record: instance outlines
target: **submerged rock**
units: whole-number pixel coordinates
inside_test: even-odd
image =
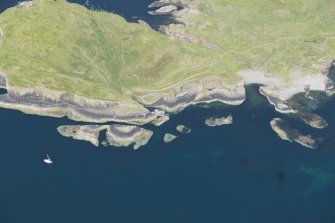
[[[292,142],[296,142],[304,146],[312,149],[316,149],[318,146],[317,141],[313,136],[309,135],[303,135],[297,130],[291,127],[288,122],[285,121],[279,118],[274,118],[270,123],[272,128],[277,134],[281,139],[286,140]]]
[[[177,131],[184,134],[189,134],[191,132],[191,128],[188,127],[184,125],[178,125],[176,128]]]
[[[169,133],[167,133],[164,135],[164,139],[163,139],[165,143],[169,143],[173,141],[178,137],[174,135]]]
[[[142,128],[137,126],[123,125],[114,124],[112,125],[66,125],[58,127],[57,129],[60,134],[66,137],[71,137],[74,139],[87,141],[91,142],[94,146],[99,146],[99,135],[102,130],[106,130],[106,139],[101,143],[106,146],[109,145],[119,147],[125,147],[133,145],[133,149],[137,149],[146,144],[147,144],[153,134],[153,132]]]
[[[233,123],[233,119],[232,115],[230,115],[227,117],[216,118],[212,117],[205,120],[205,125],[209,127],[214,127],[219,126],[232,124]]]
[[[326,128],[328,125],[328,123],[321,117],[315,114],[309,113],[300,113],[300,117],[304,122],[312,127],[320,129]]]

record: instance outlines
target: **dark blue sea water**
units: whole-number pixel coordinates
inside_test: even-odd
[[[155,130],[154,136],[148,145],[138,151],[127,148],[96,148],[88,143],[73,140],[60,136],[55,129],[60,125],[76,123],[65,119],[57,119],[26,115],[17,111],[0,109],[0,223],[70,223],[74,222],[87,223],[102,223],[106,222],[127,223],[137,222],[144,223],[247,223],[335,223],[335,98],[331,99],[315,110],[329,122],[329,127],[324,130],[311,129],[295,119],[276,113],[263,97],[258,94],[255,87],[250,87],[247,92],[249,97],[241,106],[235,107],[212,104],[210,108],[195,107],[189,108],[177,115],[173,115],[168,123],[158,128],[150,126],[145,127]],[[281,141],[271,129],[269,123],[273,117],[283,117],[299,128],[302,132],[324,137],[325,141],[319,150],[310,150],[296,144]],[[205,118],[215,115],[219,116],[233,114],[235,120],[233,125],[207,129],[204,124]],[[175,126],[181,123],[193,128],[191,134],[179,138],[171,144],[163,144],[162,139],[165,132],[176,133]],[[132,2],[144,8],[148,1],[100,1],[99,4],[111,5],[109,9],[115,11],[120,10],[127,11]],[[42,160],[48,152],[56,164],[47,167]],[[0,2],[0,12],[17,1],[8,0]],[[118,3],[113,9],[112,2]]]

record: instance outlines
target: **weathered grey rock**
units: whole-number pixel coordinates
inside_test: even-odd
[[[146,145],[152,136],[153,132],[140,127],[136,126],[118,125],[116,124],[114,125],[109,125],[106,132],[106,142],[110,145],[118,147],[127,147],[132,145],[135,150],[139,149],[141,146]]]
[[[16,109],[28,114],[35,114],[44,116],[61,117],[66,116],[72,120],[98,123],[102,123],[110,121],[121,122],[139,125],[150,122],[156,118],[149,110],[137,103],[124,103],[116,101],[108,101],[91,99],[61,91],[56,91],[37,87],[32,89],[7,86],[7,94],[0,95],[0,107],[11,109]],[[4,79],[0,77],[0,82],[5,83]]]
[[[224,117],[218,118],[212,117],[205,120],[205,125],[209,127],[214,127],[219,126],[232,124],[233,123],[233,119],[232,115],[227,116],[229,117]]]
[[[33,6],[33,1],[21,1],[21,3],[20,1],[16,7],[19,8],[29,8]]]
[[[296,142],[304,146],[312,149],[316,149],[318,147],[318,143],[316,139],[313,136],[309,135],[303,135],[297,130],[292,128],[289,124],[289,123],[279,118],[274,118],[270,123],[272,128],[277,134],[281,139],[286,140],[290,142]]]
[[[168,15],[173,13],[173,12],[177,10],[177,7],[173,5],[166,5],[168,6],[163,6],[158,9],[154,11],[149,11],[148,13],[152,15]]]
[[[314,128],[322,129],[327,127],[328,125],[328,123],[321,117],[315,114],[310,113],[306,113],[302,112],[301,114],[300,112],[300,118],[307,124]]]
[[[191,132],[191,128],[188,127],[184,125],[178,125],[176,128],[177,131],[184,134],[189,134]]]
[[[169,133],[167,133],[164,135],[164,139],[163,139],[165,143],[169,143],[173,141],[178,137],[174,135]]]
[[[134,149],[138,149],[142,146],[147,144],[154,132],[135,126],[114,124],[112,125],[66,125],[58,127],[57,129],[60,134],[66,137],[71,137],[74,139],[88,141],[97,147],[99,144],[99,135],[102,130],[106,130],[106,139],[101,143],[106,146],[108,145],[118,147],[126,147],[132,145]]]
[[[99,135],[100,131],[106,128],[106,126],[92,125],[65,125],[63,126],[59,126],[57,129],[60,134],[66,137],[71,137],[74,139],[78,140],[82,140],[90,142],[95,146],[99,146]]]

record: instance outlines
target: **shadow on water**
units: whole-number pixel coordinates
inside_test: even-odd
[[[7,90],[2,88],[0,88],[0,95],[2,95],[7,94]]]

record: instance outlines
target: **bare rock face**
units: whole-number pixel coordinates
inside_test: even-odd
[[[155,119],[155,116],[151,114],[148,110],[138,103],[126,103],[115,101],[108,101],[91,99],[61,91],[51,90],[39,87],[33,88],[24,88],[7,86],[6,76],[0,74],[0,88],[7,88],[7,94],[0,95],[0,107],[19,110],[28,114],[35,114],[44,116],[59,117],[68,116],[71,120],[99,123],[111,121],[121,122],[139,125],[150,122]]]
[[[244,85],[242,81],[238,83],[232,85],[225,83],[221,77],[217,76],[209,76],[204,78],[196,80],[187,81],[175,87],[169,92],[160,93],[154,92],[138,98],[141,104],[148,107],[152,107],[159,108],[165,111],[172,112],[179,111],[192,104],[208,103],[216,101],[232,105],[238,105],[242,103],[245,99],[245,90]]]
[[[209,127],[214,127],[219,126],[232,124],[233,123],[233,119],[232,115],[227,116],[229,117],[224,117],[218,118],[212,117],[205,120],[205,125]]]
[[[118,125],[114,124],[116,125],[109,125],[106,132],[106,141],[108,145],[119,147],[126,147],[132,145],[135,150],[139,149],[142,146],[147,144],[153,134],[153,132],[142,128],[137,126]]]
[[[103,144],[118,147],[127,147],[133,145],[133,149],[137,149],[142,146],[147,144],[153,134],[153,132],[142,128],[137,126],[123,125],[114,124],[112,125],[66,125],[58,127],[57,129],[60,134],[66,137],[71,137],[77,140],[82,140],[90,142],[95,146],[99,146],[99,136],[101,131],[106,130],[106,138]]]
[[[281,139],[286,140],[290,142],[296,142],[305,147],[313,149],[317,149],[318,145],[318,141],[313,136],[309,135],[303,135],[297,130],[291,127],[288,122],[285,121],[279,118],[274,118],[270,123],[272,128],[277,134]]]

